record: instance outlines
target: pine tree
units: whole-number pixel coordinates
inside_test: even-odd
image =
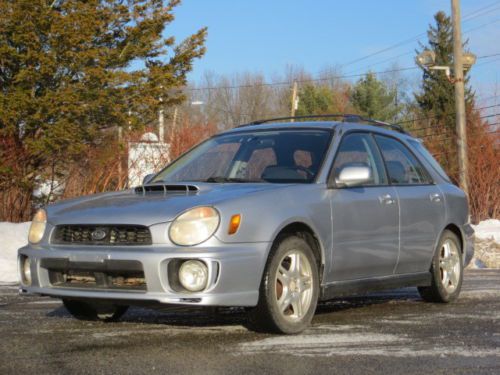
[[[351,93],[351,101],[358,113],[367,117],[383,121],[392,121],[400,111],[399,107],[396,103],[396,91],[387,87],[384,82],[377,79],[374,73],[368,73],[365,77],[361,78],[354,86]]]
[[[316,86],[312,84],[307,84],[299,89],[299,102],[296,114],[297,116],[308,115],[318,115],[331,113],[335,112],[330,109],[333,104],[333,99],[332,94],[326,86]]]
[[[415,93],[415,98],[420,112],[419,117],[427,118],[423,126],[429,129],[426,133],[429,137],[441,135],[440,148],[446,151],[440,154],[439,159],[447,171],[453,176],[457,170],[456,149],[454,137],[455,131],[455,110],[454,87],[442,70],[431,70],[422,68],[423,72],[422,88],[420,93]],[[417,54],[426,49],[433,51],[436,57],[435,65],[453,67],[453,55],[452,22],[450,17],[441,11],[434,15],[435,25],[430,25],[428,32],[428,45],[421,45],[421,49]],[[464,76],[466,108],[471,109],[474,105],[474,94],[469,85],[469,78],[466,71]],[[463,47],[466,48],[466,42]]]
[[[0,191],[16,186],[28,201],[36,178],[48,169],[61,169],[67,163],[79,158],[82,147],[101,141],[105,129],[121,127],[141,127],[155,117],[162,97],[164,106],[181,102],[183,98],[171,89],[186,85],[186,75],[192,68],[193,60],[203,55],[206,29],[201,29],[177,45],[173,37],[164,36],[165,29],[174,19],[173,11],[181,0],[172,0],[166,4],[161,0],[91,0],[87,1],[69,0],[0,0],[0,170],[4,173],[0,177]]]
[[[436,123],[453,129],[455,125],[454,114],[455,110],[454,97],[454,86],[449,81],[443,71],[435,70],[422,69],[423,71],[422,92],[414,95],[420,108],[426,113],[433,116]],[[451,18],[447,16],[444,12],[440,11],[434,16],[435,26],[430,25],[428,32],[428,45],[421,45],[422,50],[428,49],[434,52],[436,57],[435,63],[439,66],[453,66],[453,51],[452,28]],[[470,106],[473,100],[473,94],[468,84],[469,80],[467,73],[465,73],[466,99],[466,104]],[[418,54],[423,51],[417,51]]]
[[[316,85],[308,83],[302,86],[299,90],[299,101],[296,113],[297,116],[306,115],[317,115],[342,113],[348,110],[347,96],[346,93],[348,90],[346,85],[341,85],[336,89],[330,87],[326,85]]]

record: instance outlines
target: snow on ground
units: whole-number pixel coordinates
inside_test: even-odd
[[[18,223],[0,222],[0,283],[18,283],[17,270],[17,250],[27,243],[27,238],[30,222]],[[474,227],[476,233],[475,256],[470,265],[471,268],[500,268],[500,220],[494,219],[490,219],[481,222]]]
[[[479,223],[479,224],[474,226],[475,234],[476,238],[484,240],[493,240],[500,245],[500,220],[496,219],[489,219]]]
[[[18,283],[17,266],[17,250],[26,244],[30,222],[18,223],[0,222],[0,283]]]
[[[491,219],[480,222],[478,225],[473,225],[475,232],[475,254],[469,266],[471,268],[500,268],[500,220],[496,219]]]

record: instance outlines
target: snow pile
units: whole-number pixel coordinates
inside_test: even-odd
[[[27,243],[27,238],[30,222],[18,223],[0,222],[0,283],[18,283],[17,266],[17,250]],[[481,222],[474,227],[476,239],[475,249],[476,251],[475,256],[471,263],[470,268],[500,268],[500,220],[496,219],[490,219]]]
[[[500,220],[496,219],[489,219],[479,223],[478,225],[474,226],[475,234],[476,238],[484,240],[492,240],[500,245]]]
[[[470,265],[469,268],[500,268],[500,220],[496,219],[490,219],[481,222],[473,227],[475,231],[475,253]]]
[[[18,223],[0,222],[0,283],[18,283],[17,266],[17,250],[21,247],[27,244],[27,239],[30,222]]]

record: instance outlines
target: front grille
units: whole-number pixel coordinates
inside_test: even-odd
[[[107,260],[102,263],[96,263],[88,262],[84,263],[76,262],[71,262],[66,259],[51,258],[42,260],[41,267],[46,269],[48,273],[50,283],[53,287],[62,288],[76,288],[81,289],[142,291],[146,291],[147,287],[145,277],[141,263],[137,261],[111,260]]]
[[[73,270],[64,271],[60,270],[49,270],[49,278],[52,286],[62,288],[94,289],[121,290],[127,290],[146,291],[146,283],[143,272],[124,272],[126,271],[110,273]]]
[[[150,230],[146,226],[130,225],[60,225],[55,228],[51,243],[58,244],[93,245],[101,246],[118,245],[132,246],[135,245],[152,245],[152,240]]]

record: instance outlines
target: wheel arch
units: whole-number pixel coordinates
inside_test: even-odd
[[[429,261],[429,266],[432,262],[432,260],[434,255],[437,250],[440,241],[443,234],[445,230],[448,230],[455,234],[459,240],[460,244],[460,250],[462,258],[463,259],[465,259],[465,245],[466,243],[464,234],[460,228],[460,226],[453,222],[448,222],[442,229],[439,233],[439,234],[435,240],[434,245],[434,249],[432,253],[432,256]]]
[[[316,258],[318,262],[318,270],[320,278],[320,285],[322,281],[325,263],[325,255],[324,246],[322,245],[320,237],[316,233],[312,226],[308,224],[303,221],[293,221],[282,226],[277,232],[274,237],[272,242],[273,246],[279,238],[285,235],[296,235],[303,238],[311,247],[313,253]]]
[[[441,233],[440,237],[445,230],[448,230],[455,234],[458,238],[460,242],[460,250],[463,256],[464,252],[464,237],[462,231],[461,231],[459,226],[453,223],[449,223],[443,230]]]

